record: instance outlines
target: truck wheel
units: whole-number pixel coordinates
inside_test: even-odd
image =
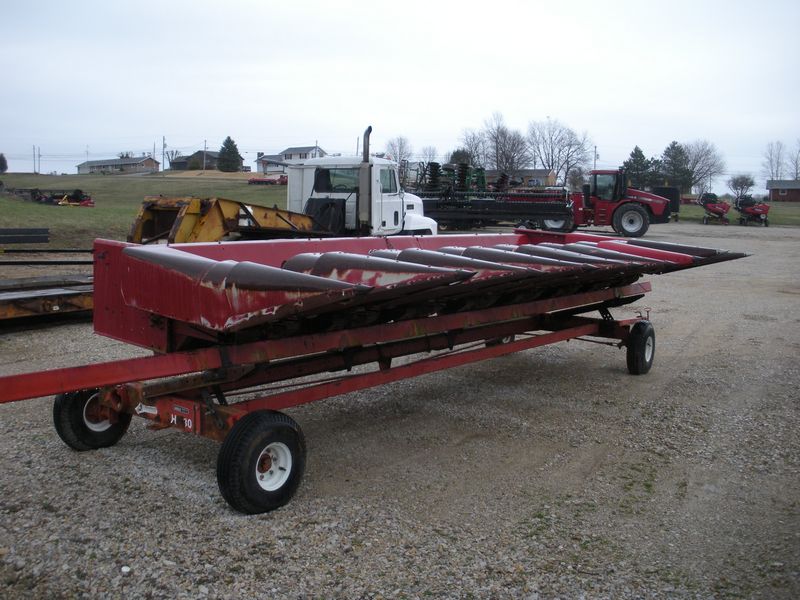
[[[59,436],[68,446],[78,451],[84,451],[113,446],[118,442],[128,429],[132,416],[128,413],[118,413],[115,423],[100,413],[99,389],[89,389],[57,395],[54,400],[53,411],[53,419],[55,428]]]
[[[640,205],[633,203],[626,203],[617,209],[613,216],[613,228],[622,235],[628,237],[640,237],[644,235],[649,227],[649,219],[647,211]]]
[[[653,325],[649,321],[643,320],[636,323],[631,327],[627,342],[627,365],[629,373],[633,375],[637,375],[646,374],[651,368],[654,360],[655,342],[655,334]]]
[[[222,496],[234,509],[247,514],[254,514],[268,512],[286,504],[296,492],[304,472],[306,450],[304,437],[298,424],[287,415],[277,412],[264,410],[248,414],[236,423],[224,440],[218,456],[217,469],[217,481]]]

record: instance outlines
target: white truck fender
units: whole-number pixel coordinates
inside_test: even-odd
[[[438,224],[433,219],[418,214],[407,212],[404,217],[402,234],[419,234],[423,232],[429,232],[435,236],[438,232]]]

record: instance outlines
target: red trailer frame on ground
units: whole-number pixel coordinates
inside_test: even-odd
[[[654,327],[644,318],[613,320],[608,309],[638,300],[652,288],[639,277],[743,257],[736,253],[664,243],[579,234],[561,234],[522,230],[508,234],[242,242],[151,247],[99,240],[95,244],[95,331],[155,351],[154,356],[0,378],[0,402],[56,394],[53,417],[58,435],[76,451],[111,446],[123,436],[134,414],[149,420],[152,429],[174,428],[222,441],[216,472],[221,493],[234,508],[250,514],[271,510],[288,502],[300,484],[305,460],[305,441],[297,422],[277,410],[518,351],[585,336],[604,338],[627,348],[627,367],[632,374],[645,374],[653,363],[655,343]],[[584,316],[598,310],[600,317]]]

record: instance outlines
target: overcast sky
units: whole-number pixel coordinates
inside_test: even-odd
[[[4,0],[0,9],[0,76],[2,83],[0,150],[8,158],[10,171],[33,171],[33,146],[41,149],[41,171],[74,173],[82,160],[112,158],[122,151],[153,152],[160,161],[163,135],[169,148],[189,153],[204,147],[217,151],[226,135],[234,138],[247,164],[253,165],[258,152],[277,153],[288,146],[318,144],[328,152],[356,153],[356,142],[367,125],[373,125],[372,150],[383,150],[388,139],[400,135],[407,137],[416,153],[432,145],[443,157],[458,146],[464,129],[480,129],[493,112],[502,113],[508,126],[527,132],[528,123],[551,117],[589,136],[597,147],[599,167],[617,167],[638,144],[648,156],[659,155],[670,142],[706,139],[717,145],[731,173],[751,173],[762,189],[761,164],[765,144],[777,139],[794,148],[800,136],[800,3],[796,0],[531,1],[453,2],[242,1],[140,2]],[[724,177],[714,188],[724,192]]]

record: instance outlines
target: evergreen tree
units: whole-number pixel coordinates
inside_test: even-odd
[[[630,154],[629,159],[623,162],[623,168],[625,169],[626,175],[632,187],[640,189],[644,188],[649,182],[651,166],[651,161],[647,159],[642,151],[637,145]]]
[[[4,155],[5,154],[0,153],[0,174],[4,173],[8,170],[8,166],[7,161]]]
[[[461,163],[472,164],[471,156],[468,150],[464,148],[458,148],[451,153],[449,160],[450,164],[457,164]]]
[[[240,155],[236,144],[229,135],[224,141],[220,149],[218,159],[218,170],[225,172],[238,172],[241,168],[243,159]]]
[[[661,158],[662,164],[662,173],[669,185],[679,187],[683,193],[691,193],[692,179],[692,174],[689,165],[689,156],[684,147],[676,141],[673,141],[664,151]]]

